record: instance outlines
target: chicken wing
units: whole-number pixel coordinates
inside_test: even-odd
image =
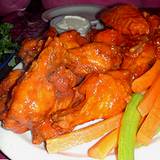
[[[53,117],[52,117],[55,122],[55,124],[63,128],[71,128],[75,127],[75,126],[95,119],[102,118],[107,118],[119,113],[120,112],[122,112],[124,108],[130,97],[130,93],[131,93],[129,82],[130,80],[129,76],[129,72],[123,71],[117,71],[115,72],[111,72],[107,74],[92,74],[88,76],[87,77],[83,82],[78,89],[79,93],[83,95],[85,97],[83,101],[78,105],[74,106],[70,109],[53,115]]]
[[[81,79],[73,74],[70,70],[65,68],[64,66],[59,66],[55,71],[52,77],[49,78],[49,81],[53,83],[55,87],[55,97],[56,97],[54,105],[47,116],[42,120],[35,123],[34,124],[32,128],[32,142],[36,144],[38,144],[49,138],[54,137],[60,134],[67,132],[71,131],[70,130],[69,128],[65,129],[65,130],[59,127],[53,125],[53,122],[50,115],[52,112],[52,114],[58,111],[59,111],[71,108],[72,105],[79,102],[83,97],[80,97],[82,96],[76,94],[76,90],[73,89],[73,87],[80,83]]]
[[[42,51],[37,60],[33,62],[30,68],[24,75],[21,81],[17,84],[13,90],[12,95],[12,97],[8,104],[9,106],[9,111],[6,118],[4,122],[4,127],[10,129],[15,132],[23,132],[28,129],[32,128],[33,124],[44,119],[44,118],[50,111],[55,104],[55,87],[53,83],[49,81],[50,76],[51,77],[55,70],[60,64],[62,60],[63,51],[61,43],[56,38],[50,45]]]
[[[77,48],[69,49],[64,60],[65,65],[78,75],[83,76],[93,72],[104,73],[109,70],[113,69],[117,69],[120,65],[122,61],[121,53],[120,52],[118,47],[115,47],[109,46],[104,43],[97,43],[96,42],[92,43],[86,44],[81,47]]]
[[[101,31],[99,32],[94,35],[94,41],[97,42],[103,42],[107,44],[108,45],[115,45],[113,46],[118,45],[116,46],[122,45],[123,41],[124,41],[124,37],[117,31],[112,29],[107,29],[103,31]]]
[[[25,63],[26,66],[30,64],[41,51],[43,47],[44,41],[42,40],[37,39],[33,39],[29,38],[30,39],[25,39],[22,43],[22,45],[18,53],[18,56],[22,58],[24,63]]]
[[[116,30],[123,34],[132,35],[136,35],[149,34],[149,26],[147,22],[140,11],[135,6],[131,5],[118,5],[120,6],[116,6],[110,9],[107,9],[101,12],[103,13],[100,14],[100,18],[104,23],[105,25],[109,25],[113,27]]]
[[[59,38],[60,40],[63,44],[66,49],[76,48],[81,46],[89,42],[88,41],[84,36],[83,38],[80,34],[80,33],[74,30],[70,30],[72,31],[63,32],[65,33],[60,34]]]
[[[64,55],[67,51],[63,46],[59,38],[49,38],[46,48],[41,52],[37,60],[33,62],[29,70],[25,74],[22,78],[22,80],[17,84],[13,90],[11,100],[8,102],[9,110],[3,124],[4,127],[13,131],[17,133],[22,133],[28,130],[32,130],[33,139],[33,143],[40,143],[46,139],[56,136],[59,134],[65,131],[57,127],[52,127],[52,121],[50,118],[50,114],[55,113],[56,111],[68,108],[72,105],[73,102],[79,101],[79,99],[72,101],[75,96],[75,92],[72,88],[82,80],[78,77],[63,65],[63,59]]]
[[[55,99],[54,105],[50,110],[49,112],[43,120],[37,121],[37,122],[33,124],[32,131],[32,142],[36,144],[38,144],[49,138],[54,137],[66,132],[69,132],[70,130],[69,128],[64,130],[64,129],[61,128],[53,125],[53,122],[50,115],[52,112],[52,114],[58,111],[67,109],[71,107],[73,103],[77,103],[82,98],[78,96],[76,99],[75,95],[75,91],[73,88],[73,87],[78,84],[80,79],[76,76],[68,69],[67,69],[63,66],[59,66],[61,67],[58,67],[51,78],[49,78],[49,81],[53,83],[55,88],[55,93],[54,93],[56,98]],[[73,100],[74,98],[74,102]]]
[[[124,59],[121,67],[122,69],[126,69],[130,71],[133,76],[132,77],[133,79],[137,78],[144,73],[149,69],[150,69],[153,64],[154,64],[155,60],[155,48],[151,41],[146,43],[143,43],[140,45],[135,46],[135,48],[130,48],[129,54],[128,52],[124,57]]]

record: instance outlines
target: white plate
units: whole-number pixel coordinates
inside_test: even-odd
[[[48,154],[44,147],[44,145],[33,145],[31,142],[31,135],[29,131],[24,134],[19,135],[14,133],[10,131],[8,131],[0,127],[0,148],[4,154],[5,154],[12,160],[94,160],[91,158],[87,157],[87,149],[94,144],[97,140],[95,140],[91,142],[77,146],[64,152],[63,152],[56,154]],[[135,154],[135,160],[159,160],[160,158],[160,134],[155,137],[154,138],[153,142],[149,146],[143,147],[136,149]],[[106,156],[106,160],[116,160],[115,155],[111,155],[107,157]]]
[[[87,151],[89,147],[90,147],[98,141],[98,139],[91,142],[80,145],[63,152],[56,154],[48,154],[44,147],[44,144],[38,145],[36,145],[32,144],[31,139],[31,134],[29,131],[23,134],[16,134],[10,131],[6,130],[1,127],[1,122],[0,125],[0,150],[12,160],[92,160],[94,159],[88,157],[87,155]],[[148,146],[143,147],[136,149],[135,154],[135,160],[160,160],[160,133],[154,137],[152,144]],[[94,120],[96,121],[89,122],[80,126],[79,126],[75,129],[78,129],[87,126],[96,122],[100,120]],[[106,157],[106,160],[116,160],[116,159],[115,155],[111,154],[110,156]],[[22,63],[20,63],[13,69],[22,69],[23,67]]]
[[[50,21],[52,19],[57,16],[66,15],[72,15],[81,16],[88,19],[89,20],[95,20],[95,16],[99,11],[103,9],[103,7],[98,5],[78,5],[74,6],[70,5],[72,6],[59,7],[47,10],[42,14],[42,19],[46,22]]]
[[[14,133],[11,131],[6,130],[1,127],[0,128],[0,148],[4,154],[5,154],[12,160],[57,160],[82,160],[92,160],[92,158],[90,158],[87,156],[87,152],[88,148],[92,146],[94,143],[98,141],[98,139],[94,140],[91,142],[80,145],[66,151],[61,152],[56,154],[48,154],[46,150],[45,149],[44,144],[38,145],[36,145],[32,144],[31,139],[31,135],[30,131],[27,132],[23,134],[18,134]],[[96,122],[98,121],[96,119],[95,121],[89,122],[84,125],[78,126],[77,129],[81,128],[90,124],[94,124],[92,123]],[[113,154],[106,160],[114,160],[114,156]]]

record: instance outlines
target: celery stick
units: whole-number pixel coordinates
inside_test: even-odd
[[[123,116],[122,119],[121,124],[119,137],[118,144],[118,160],[134,160],[134,149],[136,141],[136,135],[138,128],[141,117],[139,111],[138,113],[137,107],[140,101],[142,100],[143,96],[140,94],[133,94],[133,95],[130,101],[127,106]]]

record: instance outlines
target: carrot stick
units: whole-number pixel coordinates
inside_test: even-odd
[[[88,155],[91,157],[99,159],[105,158],[110,151],[117,146],[118,136],[119,133],[119,129],[117,129],[115,130],[101,138],[99,141],[88,150]]]
[[[160,127],[160,95],[159,95],[156,100],[153,106],[153,107],[143,123],[139,130],[137,134],[137,142],[141,144],[149,144],[151,142],[152,138],[156,133],[157,132],[159,127]]]
[[[87,127],[62,135],[56,138],[48,139],[46,142],[46,147],[48,152],[50,153],[54,153],[62,151],[70,148],[77,145],[85,143],[100,137],[106,133],[111,131],[119,127],[121,118],[122,117],[122,113],[115,116],[97,123]]]
[[[132,90],[135,92],[142,92],[149,88],[152,84],[154,80],[155,80],[158,75],[160,75],[160,60],[157,60],[150,70],[149,70],[146,72],[141,76],[133,81],[132,86]]]
[[[160,95],[160,76],[158,76],[155,80],[152,85],[149,89],[144,96],[144,98],[138,107],[138,109],[142,116],[146,116],[149,112],[153,106],[154,103],[158,95]]]

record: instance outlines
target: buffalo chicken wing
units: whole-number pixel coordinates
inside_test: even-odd
[[[78,88],[78,92],[84,96],[82,97],[85,97],[81,103],[76,106],[74,106],[70,109],[62,112],[58,112],[57,114],[53,115],[53,119],[57,125],[63,128],[72,128],[76,126],[85,122],[86,122],[100,118],[107,118],[119,113],[120,112],[122,112],[124,108],[130,97],[131,90],[130,89],[130,78],[129,72],[123,71],[118,71],[114,72],[115,71],[111,72],[107,73],[109,74],[94,74],[88,75],[81,85]]]
[[[42,40],[37,39],[33,39],[29,38],[31,39],[26,39],[22,42],[22,46],[19,51],[18,54],[18,56],[22,58],[24,63],[26,64],[24,65],[29,65],[41,51],[43,47],[44,41]]]
[[[100,18],[105,24],[106,25],[112,26],[113,28],[123,34],[132,35],[136,35],[149,34],[150,30],[149,29],[149,25],[146,20],[143,16],[143,15],[135,6],[129,5],[118,5],[120,6],[116,6],[108,10],[102,12],[100,16]]]
[[[114,47],[104,44],[106,43],[100,43],[95,42],[87,44],[86,44],[81,47],[77,48],[69,49],[66,55],[65,61],[64,62],[68,68],[70,68],[75,73],[78,75],[79,75],[83,76],[93,72],[102,73],[104,73],[108,71],[108,70],[115,69],[119,68],[120,64],[121,64],[122,60],[121,54],[118,47]]]
[[[4,127],[12,130],[16,132],[23,132],[24,128],[29,129],[31,129],[34,123],[38,122],[36,121],[41,121],[50,111],[55,104],[55,87],[53,83],[49,80],[52,75],[57,67],[61,62],[61,57],[64,53],[61,53],[61,45],[58,40],[57,42],[56,40],[43,50],[39,56],[37,61],[34,61],[31,66],[29,70],[23,76],[21,81],[17,84],[13,90],[11,99],[9,102],[9,111],[7,115],[7,117],[4,121]],[[22,131],[21,129],[22,126]]]

